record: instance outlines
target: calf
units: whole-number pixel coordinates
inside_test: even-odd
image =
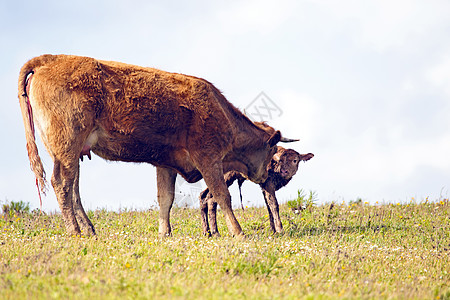
[[[275,194],[276,191],[288,184],[297,171],[298,167],[300,161],[307,161],[314,157],[313,153],[304,154],[300,154],[294,150],[284,148],[278,145],[277,150],[267,167],[268,175],[268,179],[259,184],[262,190],[268,211],[270,223],[272,230],[277,233],[281,233],[283,230],[279,214],[279,206]],[[200,205],[203,234],[207,235],[220,235],[217,228],[216,217],[217,204],[207,188],[200,195]],[[235,181],[238,181],[240,196],[242,201],[241,186],[246,179],[244,175],[235,171],[231,171],[225,174],[225,180],[228,187]]]

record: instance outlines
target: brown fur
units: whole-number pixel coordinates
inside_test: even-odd
[[[245,173],[249,179],[257,183],[264,182],[269,174],[265,168],[276,150],[275,144],[280,140],[281,134],[269,126],[253,123],[237,109],[210,83],[200,78],[115,62],[101,61],[86,57],[59,55],[44,55],[31,60],[22,67],[19,77],[19,96],[24,123],[31,167],[36,176],[41,190],[45,189],[45,176],[34,139],[32,124],[36,123],[43,141],[54,162],[54,168],[51,182],[57,196],[68,233],[80,234],[80,226],[85,232],[95,234],[94,229],[81,204],[79,193],[79,159],[85,155],[90,156],[90,151],[107,160],[150,163],[157,167],[158,199],[160,206],[160,220],[159,233],[163,236],[171,233],[169,218],[177,172],[189,182],[194,182],[203,178],[224,211],[229,231],[235,235],[241,234],[242,230],[231,209],[231,199],[224,180],[224,172],[235,170]],[[34,74],[29,83],[25,80],[29,74]],[[33,111],[28,111],[28,102]]]
[[[298,169],[298,165],[300,161],[307,161],[314,157],[313,153],[304,154],[300,154],[294,150],[290,149],[286,149],[277,145],[277,150],[267,167],[268,173],[268,179],[260,184],[268,210],[271,227],[273,231],[279,233],[283,231],[281,220],[279,216],[279,205],[274,192],[287,185],[292,178],[296,173]],[[209,193],[209,189],[205,189],[200,195],[200,207],[203,233],[206,235],[220,235],[217,228],[216,216],[217,204],[214,200],[213,195]],[[237,180],[240,190],[243,183],[246,179],[244,175],[235,171],[231,171],[225,174],[225,180],[228,187]],[[242,196],[240,192],[240,194],[242,203]]]

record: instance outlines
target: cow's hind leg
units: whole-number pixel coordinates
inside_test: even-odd
[[[80,228],[78,224],[76,219],[72,201],[74,184],[78,166],[78,160],[76,159],[74,163],[70,164],[64,164],[59,160],[55,158],[54,161],[54,168],[52,176],[51,181],[53,187],[61,210],[67,233],[71,235],[80,235]]]
[[[79,181],[80,171],[78,166],[77,172],[75,176],[73,187],[73,206],[76,218],[78,223],[81,228],[83,234],[91,236],[96,234],[95,231],[94,227],[92,223],[86,214],[81,202],[79,190]]]
[[[166,168],[157,167],[157,196],[160,208],[159,225],[159,237],[171,236],[170,212],[174,199],[175,188],[176,172],[170,169]]]

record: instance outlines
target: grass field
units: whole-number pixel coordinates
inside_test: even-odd
[[[220,238],[207,238],[201,235],[199,211],[190,209],[174,209],[172,214],[173,236],[164,240],[157,237],[157,211],[125,211],[118,213],[101,210],[88,212],[98,232],[97,238],[75,237],[65,235],[60,214],[44,215],[33,213],[3,215],[0,219],[0,299],[49,299],[56,298],[85,299],[153,299],[157,298],[208,299],[228,298],[247,299],[351,299],[450,299],[450,204],[447,198],[431,202],[425,201],[402,204],[371,205],[362,203],[325,205],[317,206],[296,213],[283,204],[281,211],[285,234],[275,236],[270,233],[266,208],[249,208],[235,212],[246,234],[246,239],[228,237],[223,218],[219,213],[219,229],[224,236]]]

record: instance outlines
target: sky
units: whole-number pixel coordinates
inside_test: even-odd
[[[40,206],[26,151],[24,131],[17,96],[17,80],[20,67],[30,58],[44,54],[73,54],[118,61],[201,77],[211,82],[222,91],[227,99],[250,115],[258,109],[268,123],[290,138],[299,138],[300,142],[283,145],[302,153],[313,152],[316,157],[301,165],[298,172],[287,186],[276,193],[280,203],[296,198],[298,189],[317,192],[317,203],[349,201],[359,198],[371,203],[401,202],[449,197],[450,175],[450,1],[375,0],[359,1],[346,0],[254,1],[84,1],[0,1],[0,139],[0,201],[28,201],[33,209]],[[157,208],[155,168],[151,165],[109,162],[95,156],[81,163],[80,191],[85,209],[105,208],[112,210]],[[191,185],[181,180],[177,182],[177,205],[196,205],[198,192],[205,187],[203,182]],[[265,205],[258,185],[247,182],[243,184],[244,206]],[[52,187],[43,199],[43,210],[59,211]],[[49,179],[54,165],[38,137],[38,146]],[[231,186],[233,204],[239,205],[236,186]],[[264,110],[264,100],[273,110]]]

